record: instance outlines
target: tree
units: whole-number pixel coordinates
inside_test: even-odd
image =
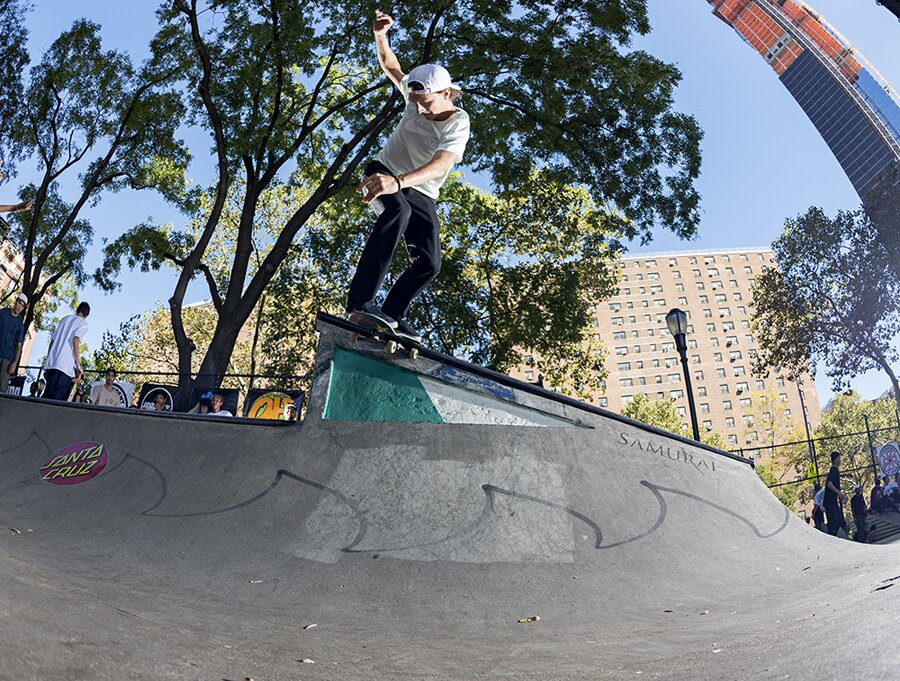
[[[350,1],[301,3],[297,0],[218,0],[202,7],[197,0],[178,0],[162,5],[159,14],[163,25],[153,43],[156,57],[180,72],[183,97],[192,121],[205,127],[213,139],[217,167],[203,229],[185,250],[178,281],[169,303],[184,387],[190,383],[191,349],[183,326],[182,307],[189,283],[202,269],[232,187],[239,181],[245,186],[227,284],[223,290],[206,278],[218,315],[217,327],[198,371],[208,381],[222,375],[238,334],[314,214],[354,182],[359,168],[403,109],[399,95],[382,76],[371,55],[371,6]],[[623,232],[647,240],[658,221],[685,238],[696,232],[699,198],[692,184],[699,172],[699,130],[694,118],[671,111],[673,90],[680,77],[676,69],[640,51],[627,51],[632,34],[649,32],[645,0],[615,0],[599,4],[578,0],[565,6],[548,3],[440,2],[400,6],[395,17],[403,27],[393,34],[393,47],[404,65],[440,61],[466,86],[468,106],[478,126],[465,160],[505,188],[526,182],[536,164],[561,184],[583,183],[597,205],[619,208]],[[307,195],[281,227],[258,266],[254,264],[253,228],[261,194],[297,164],[312,181]],[[159,237],[145,230],[127,235],[132,253]],[[218,20],[207,21],[210,8]]]
[[[622,408],[621,414],[627,417],[685,437],[690,427],[685,423],[676,406],[674,400],[663,398],[654,400],[644,393],[639,393]],[[701,434],[701,442],[720,449],[724,448],[724,441],[719,433],[711,431]]]
[[[823,362],[837,392],[846,386],[850,378],[873,368],[881,369],[890,379],[897,403],[900,408],[900,386],[892,366],[898,359],[898,350],[892,344],[900,332],[900,281],[893,274],[890,258],[873,224],[864,211],[841,212],[831,219],[820,208],[812,208],[804,214],[786,223],[784,233],[772,244],[779,268],[766,268],[754,284],[753,297],[755,308],[754,330],[760,349],[754,370],[763,375],[783,367],[795,375],[807,372],[807,366]]]
[[[22,189],[22,196],[33,200],[32,210],[10,216],[9,241],[22,255],[25,266],[20,288],[29,298],[24,320],[27,329],[40,316],[43,299],[60,293],[60,282],[68,278],[77,288],[87,280],[82,261],[94,234],[90,223],[78,217],[86,204],[100,200],[100,191],[153,187],[168,193],[172,178],[168,164],[186,162],[186,153],[174,138],[182,108],[178,97],[164,90],[165,81],[173,75],[151,60],[137,70],[125,53],[102,50],[97,25],[81,19],[60,35],[32,69],[13,126],[13,139],[23,158],[34,158],[41,178]],[[59,179],[80,172],[80,186],[70,201],[62,197]]]
[[[14,124],[18,117],[22,96],[22,80],[21,75],[28,62],[26,43],[28,34],[25,25],[25,16],[28,6],[20,0],[0,0],[0,90],[4,93],[0,100],[0,173],[10,176],[14,175],[14,163],[17,153],[17,145],[12,132]]]
[[[848,475],[868,490],[873,482],[872,453],[866,428],[866,420],[872,435],[872,444],[876,447],[899,438],[896,403],[888,397],[875,400],[863,400],[854,390],[836,396],[822,416],[822,421],[815,433],[820,457],[827,462],[830,452],[837,450],[843,454],[842,466],[845,470],[861,468]]]

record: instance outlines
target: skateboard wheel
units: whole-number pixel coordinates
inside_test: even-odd
[[[390,354],[392,354],[396,351],[397,347],[397,342],[392,340],[386,341],[385,347],[386,351]]]
[[[409,357],[411,360],[415,360],[418,356],[419,352],[417,348],[414,347],[409,350]]]

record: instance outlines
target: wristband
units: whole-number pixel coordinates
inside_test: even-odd
[[[398,192],[402,190],[402,182],[401,177],[403,176],[392,175],[392,177],[396,180],[398,187]]]

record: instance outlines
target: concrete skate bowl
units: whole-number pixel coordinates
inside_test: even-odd
[[[858,546],[811,530],[776,501],[747,463],[523,384],[429,353],[413,362],[364,341],[351,344],[347,327],[323,316],[319,352],[306,418],[302,426],[157,415],[0,397],[0,518],[0,678],[21,680],[224,679],[358,679],[883,678],[896,678],[900,554],[895,546]]]

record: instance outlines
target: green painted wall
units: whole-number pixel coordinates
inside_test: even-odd
[[[330,380],[323,418],[333,420],[388,421],[442,423],[442,419],[418,378],[414,373],[359,353],[336,347],[333,354]]]

